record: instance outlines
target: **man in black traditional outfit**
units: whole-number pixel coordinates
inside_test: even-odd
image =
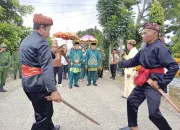
[[[54,125],[51,118],[52,118],[53,112],[53,107],[52,100],[53,101],[57,102],[61,102],[61,98],[60,94],[57,90],[55,83],[53,68],[53,65],[51,51],[48,42],[46,39],[49,35],[50,29],[51,29],[51,25],[53,25],[53,21],[51,18],[44,16],[40,14],[35,14],[33,20],[34,24],[33,29],[34,31],[22,41],[20,48],[20,60],[22,68],[22,85],[25,92],[29,99],[32,103],[35,113],[35,118],[36,122],[32,126],[31,130],[59,130],[60,126],[58,125],[54,126]],[[51,96],[52,101],[50,101],[47,101],[46,96]]]
[[[161,89],[163,89],[166,93],[167,91],[167,85],[171,82],[179,68],[177,63],[172,56],[170,51],[167,47],[162,44],[158,38],[158,34],[160,30],[160,26],[158,24],[150,22],[151,23],[146,23],[143,28],[144,28],[142,36],[143,40],[146,44],[136,55],[134,58],[124,61],[118,63],[119,67],[122,68],[127,68],[136,66],[141,65],[142,67],[139,71],[137,76],[134,81],[137,86],[134,89],[130,95],[127,100],[128,125],[128,127],[122,128],[119,129],[122,130],[138,130],[137,124],[137,120],[138,108],[146,98],[147,100],[148,107],[149,113],[149,119],[156,125],[158,129],[163,130],[172,130],[165,118],[162,115],[159,109],[161,99],[161,95],[157,90],[159,85]],[[165,75],[164,71],[164,67],[165,68],[167,69],[167,73]]]

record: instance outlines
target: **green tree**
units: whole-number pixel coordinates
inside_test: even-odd
[[[83,30],[78,31],[77,34],[80,38],[81,37],[85,35],[90,35],[95,36],[95,34],[102,33],[99,29],[98,30],[96,26],[93,28],[89,28],[85,30],[81,31]]]
[[[164,9],[165,17],[165,21],[169,21],[168,24],[165,25],[165,33],[167,33],[172,32],[172,31],[176,33],[177,31],[180,27],[179,23],[180,24],[178,21],[180,20],[180,11],[179,13],[180,7],[180,1],[178,0],[158,0],[161,4]],[[169,23],[170,21],[170,25]]]
[[[47,40],[50,46],[51,48],[52,46],[53,41],[51,37],[48,37]]]
[[[8,50],[9,48],[12,52],[14,50],[15,46],[20,40],[20,35],[24,34],[23,33],[20,27],[17,27],[15,24],[11,23],[10,24],[6,23],[0,23],[0,43],[4,43],[8,45]]]
[[[0,22],[5,22],[9,23],[13,22],[14,23],[18,26],[22,26],[23,25],[23,21],[22,17],[32,13],[34,9],[31,5],[20,5],[19,1],[17,0],[1,0],[0,2],[1,8],[0,6],[0,11],[1,13],[0,14],[2,14],[0,17]]]
[[[28,27],[22,26],[21,29],[22,32],[19,36],[21,40],[22,41],[26,36],[30,35],[33,29],[30,27]]]
[[[20,5],[20,4],[18,0],[1,0],[0,3],[0,40],[0,44],[3,43],[7,44],[11,52],[14,50],[15,45],[20,44],[20,41],[26,37],[30,33],[32,29],[27,27],[24,27],[23,24],[23,18],[21,17],[28,15],[26,14],[31,14],[34,8],[33,7],[29,5],[30,6]]]
[[[104,46],[107,58],[109,57],[113,48],[118,48],[119,44],[119,39],[121,39],[125,41],[127,40],[127,38],[131,37],[130,34],[131,36],[130,32],[134,32],[134,26],[132,21],[133,21],[132,13],[132,9],[131,4],[132,6],[133,2],[132,0],[125,1],[127,0],[113,0],[109,1],[105,0],[98,0],[97,6],[98,14],[98,19],[100,24],[103,28],[104,38],[103,46]],[[110,59],[106,59],[107,63],[109,63],[108,60]],[[131,26],[133,26],[133,28],[128,28]],[[132,37],[134,37],[134,34],[132,34]],[[107,54],[109,50],[109,54],[107,56]]]
[[[165,31],[164,30],[164,20],[165,18],[164,14],[164,10],[161,5],[157,0],[154,0],[154,1],[150,9],[149,16],[149,20],[150,22],[154,22],[160,25],[161,25],[161,32]]]
[[[129,22],[130,18],[131,20],[132,12],[130,11],[128,11],[128,9],[123,3],[123,1],[119,0],[113,0],[109,1],[105,0],[99,0],[97,5],[98,15],[98,19],[100,24],[103,28],[103,32],[106,38],[110,41],[109,44],[114,44],[115,41],[119,38],[124,39],[125,35],[124,31],[125,32],[127,32],[127,26]]]
[[[96,25],[95,28],[90,28],[83,31],[81,31],[81,30],[77,32],[77,34],[80,38],[81,37],[85,35],[91,35],[95,37],[98,41],[98,46],[102,46],[103,44],[103,40],[104,36],[102,32],[98,29],[97,29]]]
[[[180,58],[180,51],[179,53],[180,47],[180,38],[178,36],[174,36],[172,39],[174,43],[175,42],[174,46],[172,48],[173,56],[176,58]]]

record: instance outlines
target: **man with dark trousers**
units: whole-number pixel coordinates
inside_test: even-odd
[[[134,67],[140,65],[142,66],[138,73],[138,75],[135,79],[134,82],[137,86],[135,87],[130,95],[127,100],[128,125],[128,127],[122,128],[119,130],[138,130],[137,119],[138,109],[139,107],[146,98],[147,100],[149,114],[149,118],[156,126],[159,130],[172,130],[165,118],[162,115],[159,109],[161,98],[161,94],[156,90],[160,88],[163,89],[166,93],[167,91],[167,86],[173,79],[176,73],[179,68],[177,63],[172,56],[170,51],[167,47],[162,44],[158,38],[158,34],[160,30],[160,26],[159,25],[155,23],[150,22],[143,25],[144,30],[143,28],[142,38],[146,45],[142,48],[140,50],[134,57],[134,58],[120,62],[118,64],[120,68],[127,68]],[[168,69],[167,73],[164,73],[164,68]]]
[[[117,53],[117,49],[113,49],[113,52],[110,58],[110,68],[112,77],[109,78],[113,78],[111,79],[115,80],[116,73],[117,65],[119,58],[118,54]]]
[[[59,53],[58,49],[59,51],[59,49],[57,40],[53,40],[53,46],[51,50],[55,56],[55,58],[53,58],[53,64],[54,74],[55,82],[57,85],[57,87],[63,87],[62,82],[62,74],[63,70],[62,69],[62,65],[61,61],[62,61],[61,53]],[[56,75],[58,75],[58,83],[56,80]]]
[[[20,48],[20,61],[22,68],[22,85],[25,92],[27,96],[32,103],[34,109],[36,122],[33,124],[31,130],[59,130],[60,126],[58,125],[54,126],[54,125],[51,118],[52,118],[53,112],[53,106],[52,102],[53,101],[57,102],[61,102],[61,98],[60,94],[57,90],[55,83],[53,68],[53,65],[51,51],[48,42],[46,39],[49,35],[50,29],[51,29],[51,25],[53,25],[53,21],[51,18],[44,16],[40,14],[35,14],[33,20],[34,23],[33,28],[34,31],[22,41]],[[51,97],[52,101],[49,101],[44,97],[49,96]]]

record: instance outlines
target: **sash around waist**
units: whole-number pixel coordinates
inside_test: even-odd
[[[134,84],[138,85],[139,86],[143,86],[144,82],[145,84],[148,79],[150,74],[155,73],[160,74],[164,74],[164,67],[149,69],[147,69],[143,67],[142,66],[138,72],[138,74],[134,79]]]
[[[33,67],[32,67],[25,65],[22,64],[21,66],[22,68],[22,76],[29,77],[37,75],[42,73],[42,72],[41,68]]]

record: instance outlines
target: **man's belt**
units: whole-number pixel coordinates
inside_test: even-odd
[[[37,75],[42,73],[41,68],[32,67],[25,65],[21,65],[22,69],[22,76],[28,77]]]
[[[0,66],[7,66],[9,64],[7,63],[3,63],[5,64],[0,64]]]
[[[163,74],[164,74],[164,68],[163,67],[150,69],[147,69],[143,67],[141,67],[138,72],[138,77],[137,75],[134,79],[134,84],[138,85],[139,86],[143,86],[143,85],[148,79],[150,74],[154,73]]]

